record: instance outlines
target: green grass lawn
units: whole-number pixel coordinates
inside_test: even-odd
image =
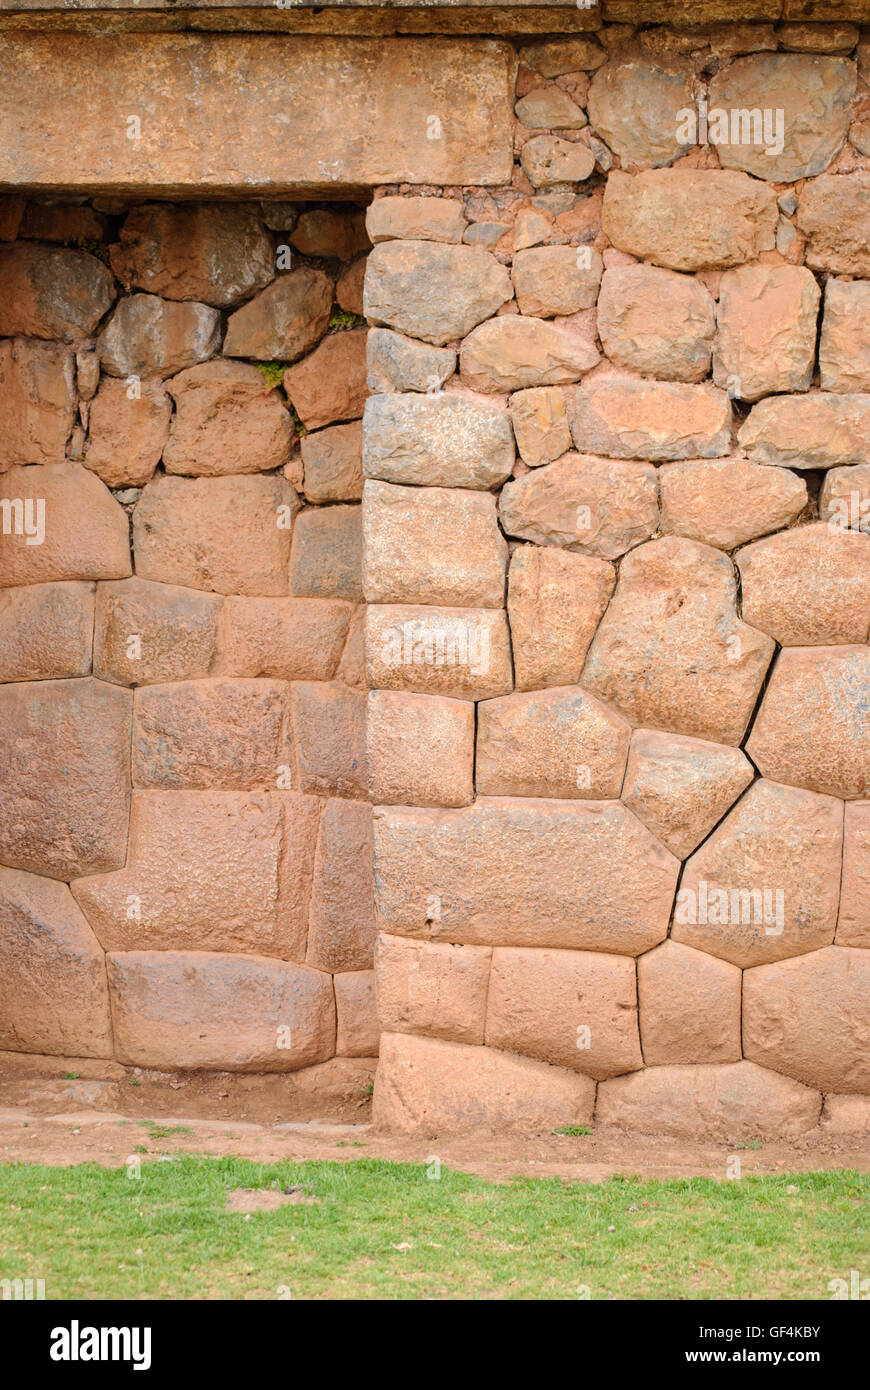
[[[595,1185],[521,1178],[500,1185],[442,1167],[437,1181],[427,1176],[427,1167],[376,1160],[259,1165],[243,1159],[187,1156],[167,1162],[142,1160],[141,1179],[91,1164],[64,1169],[25,1164],[0,1165],[0,1278],[44,1278],[47,1298],[202,1298],[239,1299],[315,1298],[504,1298],[829,1299],[828,1280],[867,1268],[870,1174],[827,1172],[717,1182],[709,1179],[651,1181],[617,1178]],[[295,1203],[246,1215],[226,1209],[228,1194],[238,1189],[279,1189],[301,1187]]]

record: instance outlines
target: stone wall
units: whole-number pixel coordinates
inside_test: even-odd
[[[870,1009],[870,344],[866,316],[870,187],[866,39],[846,26],[727,26],[689,35],[660,28],[531,42],[520,49],[513,181],[501,190],[380,189],[368,217],[373,242],[365,284],[371,396],[364,415],[364,563],[377,926],[376,970],[382,1037],[374,1107],[378,1123],[410,1132],[611,1122],[674,1133],[795,1135],[817,1124],[825,1096],[831,1122],[868,1121]],[[696,143],[699,113],[757,111],[753,143]]]
[[[0,558],[0,732],[6,758],[0,806],[0,1049],[115,1060],[145,1068],[277,1072],[319,1067],[324,1089],[336,1089],[330,1058],[363,1060],[337,1068],[350,1090],[371,1074],[377,1044],[372,965],[371,813],[366,796],[360,559],[361,429],[366,367],[361,293],[366,237],[363,208],[240,204],[53,204],[9,198],[0,202],[0,427],[4,508]]]
[[[26,190],[0,198],[0,734],[10,754],[0,785],[0,1052],[110,1059],[141,1068],[312,1074],[311,1092],[360,1087],[380,1046],[374,1113],[380,1125],[428,1136],[453,1128],[555,1128],[598,1121],[677,1133],[798,1134],[819,1123],[870,1125],[870,338],[866,325],[870,188],[870,36],[847,24],[712,23],[705,29],[634,28],[638,6],[610,5],[613,22],[567,37],[443,41],[441,98],[447,143],[410,182],[374,186],[370,205],[252,200],[242,158],[235,203],[196,201],[196,161],[119,166],[104,138],[71,163],[66,202],[48,199],[59,156],[29,136]],[[353,139],[333,196],[349,195],[370,164]],[[289,181],[315,192],[329,149],[314,146]],[[483,142],[474,146],[476,44],[487,67]],[[101,121],[126,109],[109,73],[101,82]],[[382,169],[403,179],[413,140],[391,157],[381,128]],[[517,71],[513,133],[498,83]],[[131,189],[142,184],[189,200],[145,203]],[[274,184],[287,166],[265,149],[258,166]],[[427,40],[392,40],[413,47],[424,86]],[[73,86],[86,50],[64,49]],[[462,105],[462,139],[448,125],[451,99]]]

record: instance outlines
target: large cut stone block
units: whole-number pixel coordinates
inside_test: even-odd
[[[648,1066],[642,1071],[603,1082],[599,1087],[596,1121],[649,1133],[661,1133],[682,1137],[744,1139],[796,1137],[817,1126],[821,1108],[821,1094],[797,1082],[746,1060],[722,1065],[686,1065]]]
[[[372,690],[369,695],[367,711],[367,750],[370,796],[375,804],[414,805],[452,807],[467,805],[474,799],[474,707],[470,701],[387,690]]]
[[[367,607],[365,619],[365,660],[370,687],[471,700],[488,698],[508,693],[513,686],[510,639],[506,615],[503,610],[372,604]]]
[[[508,270],[482,248],[411,240],[383,242],[376,246],[368,258],[364,291],[365,314],[371,322],[385,325],[431,344],[442,345],[467,334],[514,295]]]
[[[638,1028],[636,970],[633,958],[596,952],[499,947],[493,950],[487,1002],[486,1045],[530,1056],[601,1080],[643,1067]]]
[[[112,954],[107,959],[117,1058],[124,1063],[165,1070],[178,1069],[269,1072],[294,1071],[326,1060],[334,1054],[336,1017],[331,977],[307,967],[251,955],[226,955],[197,951],[141,951]]]
[[[657,527],[659,517],[656,472],[650,464],[572,453],[507,484],[500,497],[500,518],[505,534],[606,559],[615,559],[640,542],[648,540]]]
[[[376,39],[255,34],[31,34],[6,35],[0,61],[0,186],[141,192],[169,197],[190,189],[233,195],[333,192],[337,188],[408,182],[440,185],[509,183],[512,165],[514,54],[506,43],[433,37]],[[86,124],[69,119],[75,111],[87,111]]]
[[[0,550],[0,587],[66,580],[117,579],[131,574],[128,517],[101,480],[77,463],[67,462],[50,465],[12,468],[3,476],[0,513],[3,529]]]
[[[641,728],[633,734],[621,799],[670,851],[683,860],[698,846],[753,779],[753,768],[739,749],[702,740]]]
[[[492,948],[421,942],[382,933],[378,937],[375,954],[375,965],[378,1011],[381,1027],[385,1032],[422,1034],[455,1042],[483,1045],[487,995]]]
[[[397,934],[462,943],[557,947],[637,954],[665,938],[680,864],[620,802],[586,802],[485,798],[464,809],[444,811],[414,808],[375,808],[374,819],[376,916],[381,929]]]
[[[0,590],[0,682],[35,681],[68,677],[82,677],[90,674],[94,617],[94,584],[87,582],[37,584]]]
[[[870,537],[858,530],[848,530],[823,521],[770,536],[740,550],[735,558],[741,573],[744,617],[752,626],[772,636],[783,646],[821,646],[866,642],[870,625]]]
[[[867,1042],[870,1029],[870,951],[833,945],[796,959],[760,966],[744,973],[743,1026],[745,1056],[825,1092],[870,1094],[870,1049]]]
[[[24,338],[0,341],[0,473],[16,465],[62,463],[67,441],[74,422],[74,357],[71,350],[56,343]]]
[[[647,1066],[726,1063],[739,1061],[741,1057],[741,970],[736,966],[670,939],[638,958],[637,969],[640,1028],[644,1060]]]
[[[354,610],[351,604],[341,600],[310,598],[256,598],[230,596],[224,601],[219,624],[217,669],[228,674],[250,677],[270,677],[282,680],[329,681],[336,673]]]
[[[838,466],[864,464],[870,450],[870,394],[853,393],[845,394],[812,392],[805,395],[774,396],[760,401],[752,409],[738,433],[739,443],[751,458],[763,464],[781,465],[798,469],[826,469]]]
[[[578,450],[619,458],[665,461],[695,457],[719,457],[729,452],[731,437],[731,406],[725,394],[709,386],[696,386],[677,383],[603,378],[585,385],[578,391],[572,430]]]
[[[104,953],[66,884],[20,871],[0,868],[0,1049],[52,1055],[110,1057],[113,1051]]]
[[[322,814],[314,864],[306,961],[312,967],[333,972],[369,970],[372,966],[375,934],[372,877],[372,827],[370,806],[366,803],[333,798],[327,801]]]
[[[366,402],[363,426],[363,466],[366,477],[392,483],[447,487],[490,489],[501,485],[509,476],[516,460],[510,416],[504,410],[441,392],[430,395],[411,392],[375,395]]]
[[[601,219],[604,231],[616,247],[632,255],[675,270],[724,268],[756,259],[760,252],[773,249],[778,212],[773,188],[734,170],[704,170],[681,168],[648,170],[634,176],[616,170],[608,178]]]
[[[132,801],[128,865],[118,872],[75,879],[71,890],[107,950],[205,950],[256,953],[301,961],[305,956],[313,858],[318,828],[319,807],[316,798],[292,793],[202,791],[135,791]]]
[[[843,806],[839,800],[763,779],[756,781],[686,864],[677,898],[672,938],[745,968],[807,953],[833,942],[839,897],[843,833]]]
[[[517,547],[511,556],[507,602],[518,691],[577,684],[590,643],[615,587],[615,568],[605,560],[556,548],[531,545]]]
[[[91,679],[12,684],[0,687],[0,744],[6,749],[4,774],[0,788],[0,863],[61,879],[114,869],[123,864],[126,850],[129,795],[132,698],[129,692]]]
[[[519,693],[479,703],[476,769],[476,790],[485,795],[601,800],[620,796],[631,731],[626,721],[577,686],[568,686]]]
[[[214,658],[218,617],[223,601],[221,597],[192,589],[134,578],[100,583],[97,587],[94,633],[94,673],[102,679],[121,685],[141,685],[194,679],[208,675]],[[256,675],[273,673],[241,670],[233,674]]]
[[[386,1033],[381,1037],[380,1060],[375,1082],[373,1121],[378,1128],[393,1132],[435,1137],[453,1132],[493,1133],[501,1131],[546,1132],[567,1124],[588,1124],[592,1118],[596,1085],[590,1077],[486,1047],[474,1047],[438,1039]]]
[[[788,525],[796,519],[807,503],[807,488],[804,480],[788,469],[757,465],[741,458],[725,458],[717,460],[677,461],[661,468],[658,474],[661,495],[662,531],[694,539],[723,550],[731,550],[745,542]]]
[[[363,502],[363,577],[365,598],[372,603],[402,603],[493,608],[503,608],[508,549],[498,526],[495,498],[489,493],[467,489],[401,486],[370,480],[365,483]]]
[[[280,773],[291,764],[291,734],[289,726],[289,687],[286,682],[262,679],[237,679],[221,676],[206,679],[148,686],[134,693],[133,780],[136,787],[247,789],[257,787],[268,789],[287,785]]]

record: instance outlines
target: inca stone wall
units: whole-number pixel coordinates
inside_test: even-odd
[[[70,154],[65,201],[60,156],[29,135],[20,191],[7,153],[0,210],[0,738],[9,753],[0,786],[0,1051],[104,1059],[164,1071],[304,1072],[358,1091],[380,1047],[373,1111],[378,1124],[414,1133],[612,1122],[645,1130],[748,1137],[870,1125],[870,360],[866,284],[870,279],[870,39],[851,23],[718,23],[690,31],[598,20],[576,35],[441,41],[430,71],[424,38],[377,47],[377,136],[336,135],[332,193],[358,202],[318,202],[330,153],[310,125],[310,159],[244,143],[209,185],[239,202],[197,200],[198,145],[172,146],[172,102],[154,106],[163,137],[119,164],[112,121],[129,106],[124,64],[99,80],[100,139]],[[71,64],[62,92],[75,89],[85,52],[52,37],[39,61]],[[150,44],[169,90],[191,52]],[[389,116],[422,123],[390,152]]]
[[[274,205],[58,204],[10,199],[0,202],[0,426],[4,501],[0,583],[0,728],[6,762],[0,799],[0,1049],[110,1059],[146,1068],[287,1071],[325,1065],[323,1085],[335,1086],[329,1059],[372,1059],[377,1052],[372,963],[371,813],[366,797],[360,556],[361,428],[366,368],[361,294],[366,236],[363,208]],[[372,1071],[366,1061],[338,1068],[350,1087]]]
[[[675,1133],[800,1134],[820,1121],[867,1119],[870,1081],[870,348],[866,321],[870,192],[866,44],[852,25],[730,28],[691,36],[660,28],[531,42],[519,50],[514,179],[501,190],[390,188],[372,204],[365,292],[371,396],[364,415],[364,590],[367,606],[368,738],[374,823],[380,1058],[374,1097],[377,1121],[410,1132],[608,1122]]]

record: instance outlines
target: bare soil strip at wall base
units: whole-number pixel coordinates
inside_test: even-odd
[[[201,1120],[184,1116],[149,1121],[91,1112],[47,1116],[12,1108],[0,1110],[0,1162],[24,1162],[63,1166],[92,1162],[108,1167],[123,1165],[136,1145],[148,1148],[141,1162],[158,1162],[163,1157],[186,1153],[242,1157],[261,1162],[330,1160],[343,1162],[366,1157],[427,1164],[436,1156],[443,1165],[496,1181],[507,1181],[516,1176],[561,1178],[598,1183],[616,1174],[646,1178],[712,1177],[726,1180],[726,1163],[738,1153],[743,1173],[771,1174],[834,1169],[870,1170],[870,1146],[865,1135],[828,1137],[823,1131],[791,1144],[766,1142],[757,1150],[727,1144],[638,1135],[607,1126],[584,1136],[465,1136],[432,1140],[399,1138],[374,1132],[368,1124],[342,1125],[312,1121],[278,1127],[241,1122]]]

